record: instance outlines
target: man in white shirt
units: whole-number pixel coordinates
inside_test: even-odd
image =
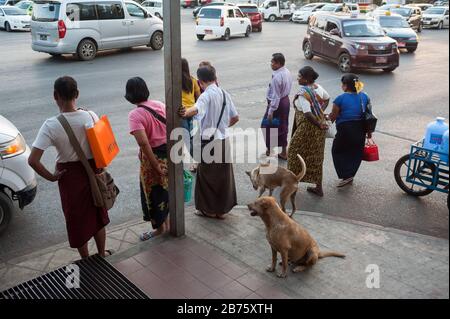
[[[196,208],[198,211],[198,215],[213,218],[223,219],[225,215],[237,204],[237,198],[232,164],[227,160],[228,156],[227,137],[228,139],[227,129],[235,124],[239,121],[239,117],[230,95],[216,85],[216,73],[214,67],[208,66],[200,68],[197,72],[197,76],[200,82],[200,86],[204,91],[197,101],[194,107],[187,110],[183,108],[180,109],[180,116],[187,118],[194,116],[200,123],[200,131],[202,142],[202,154],[200,163],[197,172],[195,195]],[[222,159],[215,158],[210,162],[211,157],[214,157],[214,152],[221,149]],[[206,154],[207,150],[211,151],[212,148],[212,153]]]

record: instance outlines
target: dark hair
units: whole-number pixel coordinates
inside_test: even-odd
[[[276,53],[272,55],[272,60],[283,66],[285,65],[285,58],[283,54],[281,53]]]
[[[184,58],[182,58],[182,89],[183,91],[188,93],[192,92],[193,87],[193,83],[192,78],[190,74],[189,65],[188,61]]]
[[[54,84],[54,90],[58,97],[63,100],[66,101],[71,101],[77,98],[79,93],[77,83],[72,77],[66,76],[64,76],[57,79]]]
[[[309,84],[313,84],[319,77],[319,75],[313,68],[309,66],[305,66],[299,70],[299,74],[305,79],[306,79]]]
[[[356,93],[357,91],[355,84],[359,81],[359,77],[357,75],[350,73],[348,74],[346,74],[342,77],[341,82],[346,85],[348,90],[352,92]]]
[[[150,94],[147,86],[145,81],[141,78],[139,77],[136,77],[129,79],[126,85],[126,94],[125,96],[126,100],[133,104],[137,104],[148,100]]]
[[[197,70],[197,76],[200,81],[205,82],[211,82],[216,81],[216,71],[214,67],[212,66],[204,66],[206,67],[202,67]]]

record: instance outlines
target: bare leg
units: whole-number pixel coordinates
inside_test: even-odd
[[[285,146],[286,147],[282,147],[282,151],[279,155],[279,157],[283,159],[287,159],[288,154],[287,153],[287,147]]]
[[[89,256],[88,243],[87,243],[80,248],[78,248],[78,251],[82,259],[88,258]]]
[[[266,271],[269,272],[274,272],[276,269],[277,256],[277,252],[276,250],[272,248],[272,264],[266,268]]]
[[[100,256],[105,257],[106,236],[106,231],[104,226],[103,228],[94,235],[94,237],[96,244],[98,253]]]

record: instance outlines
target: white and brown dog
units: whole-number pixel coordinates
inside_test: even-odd
[[[246,173],[250,178],[254,189],[260,191],[259,198],[263,195],[268,188],[271,197],[275,188],[281,187],[280,202],[282,210],[286,213],[286,203],[289,197],[292,205],[292,212],[289,217],[292,217],[296,210],[295,198],[298,190],[298,184],[306,174],[307,167],[303,158],[299,155],[297,155],[301,164],[301,172],[297,175],[285,168],[279,166],[271,169],[270,164],[262,164],[251,171],[247,171]]]

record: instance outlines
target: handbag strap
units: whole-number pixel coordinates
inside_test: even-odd
[[[167,124],[166,118],[159,114],[154,110],[144,105],[138,105],[138,107],[142,108],[149,112],[150,113],[159,121],[165,125]]]
[[[223,117],[224,112],[226,105],[226,95],[224,90],[221,90],[223,95],[223,102],[221,111],[218,122],[217,123],[215,130],[213,134],[210,138],[210,139],[214,138],[215,134],[216,134],[220,124]]]
[[[368,95],[364,93],[360,92],[362,93],[357,94],[359,95],[361,109],[362,115],[363,116],[365,115],[363,114],[369,111],[369,112],[371,111],[369,107],[370,103],[370,99]],[[364,108],[364,102],[362,97],[363,93],[367,98],[367,104]]]
[[[59,122],[60,122],[66,133],[68,137],[70,142],[76,153],[86,170],[90,178],[95,178],[95,174],[86,157],[82,149],[80,144],[77,139],[69,123],[63,114],[60,114],[57,118]]]

